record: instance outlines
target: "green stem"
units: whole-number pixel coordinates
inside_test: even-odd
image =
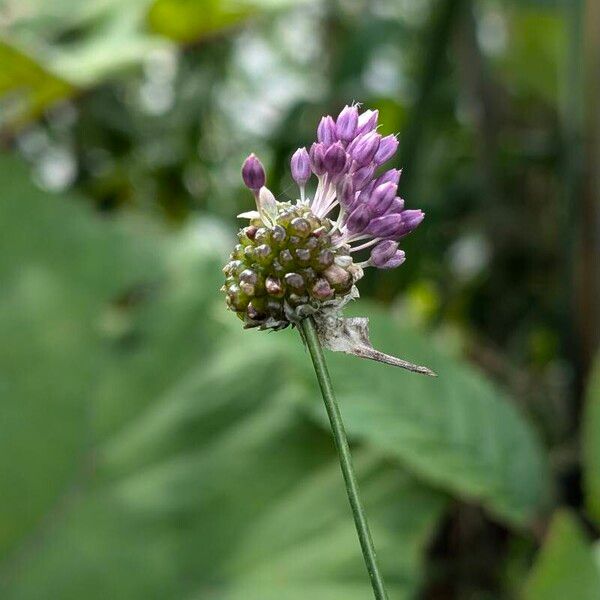
[[[364,509],[359,496],[359,492],[348,443],[339,407],[336,401],[322,348],[313,318],[309,317],[303,320],[300,325],[306,344],[310,353],[332,429],[333,436],[338,453],[347,493],[351,507],[364,559],[369,575],[376,600],[387,600],[388,596],[385,589],[383,578],[378,568],[375,551]]]

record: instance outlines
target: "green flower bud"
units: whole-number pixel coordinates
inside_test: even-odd
[[[235,246],[229,261],[224,267],[225,283],[222,289],[225,293],[228,307],[238,315],[246,327],[283,328],[330,305],[341,302],[350,292],[360,269],[354,264],[346,246],[335,248],[330,235],[333,226],[330,220],[317,218],[307,206],[277,203],[277,217],[267,227],[263,221],[253,218],[249,226],[241,229],[238,234],[239,243]]]

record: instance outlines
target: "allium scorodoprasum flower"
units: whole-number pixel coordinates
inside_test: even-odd
[[[421,210],[406,210],[402,199],[397,194],[401,171],[380,169],[396,152],[399,143],[394,135],[382,136],[377,132],[378,111],[367,110],[360,114],[357,106],[346,106],[335,121],[331,116],[322,117],[317,129],[317,140],[309,150],[300,147],[291,157],[291,173],[301,192],[295,202],[278,202],[267,186],[264,168],[258,158],[252,154],[245,161],[242,170],[243,182],[254,194],[258,210],[240,216],[250,219],[250,224],[238,233],[239,240],[224,270],[226,278],[224,287],[228,305],[243,320],[246,327],[281,328],[322,310],[341,307],[347,300],[357,295],[354,284],[361,278],[365,267],[394,268],[404,263],[405,255],[399,247],[399,240],[415,229],[425,217]],[[318,183],[312,197],[307,194],[306,186],[314,173]]]

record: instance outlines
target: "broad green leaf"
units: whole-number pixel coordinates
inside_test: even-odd
[[[80,203],[57,201],[29,184],[27,168],[6,156],[0,159],[0,184],[4,197],[0,210],[3,232],[0,238],[0,277],[3,283],[0,293],[0,329],[3,342],[0,352],[0,468],[3,491],[0,495],[0,556],[13,547],[19,537],[31,529],[86,467],[84,459],[89,425],[88,408],[82,399],[95,384],[102,356],[102,317],[114,296],[129,282],[134,283],[143,271],[143,253],[151,257],[143,242],[134,249],[123,231],[113,224],[107,224],[100,230],[91,218],[90,211]]]
[[[582,419],[583,426],[582,437],[584,489],[585,493],[587,509],[591,517],[595,519],[596,523],[600,524],[600,358],[597,359],[587,387],[585,406]]]
[[[557,512],[552,521],[544,545],[537,559],[524,590],[524,600],[600,600],[600,571],[591,546],[575,517],[567,511]]]
[[[437,379],[421,376],[342,354],[328,353],[333,382],[340,401],[347,428],[351,434],[396,458],[420,477],[461,497],[483,503],[490,511],[514,524],[525,524],[547,506],[549,481],[548,464],[536,433],[511,401],[473,369],[437,349],[434,339],[400,324],[375,307],[361,300],[352,311],[369,315],[373,342],[376,348],[431,368],[438,374]],[[311,410],[325,423],[327,418],[319,403]],[[318,398],[317,389],[308,386],[306,397]]]

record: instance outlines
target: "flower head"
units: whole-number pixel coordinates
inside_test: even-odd
[[[368,110],[359,115],[358,106],[345,106],[336,119],[330,116],[322,117],[317,129],[317,141],[307,150],[300,147],[291,158],[291,173],[300,190],[299,199],[294,202],[278,202],[265,185],[265,171],[257,157],[252,154],[245,161],[242,170],[243,182],[254,193],[258,211],[241,215],[250,218],[250,225],[239,231],[239,242],[224,269],[226,279],[224,287],[229,307],[237,313],[247,327],[280,328],[327,309],[338,309],[357,294],[355,284],[362,277],[364,268],[390,269],[401,265],[406,258],[397,243],[421,223],[425,214],[419,210],[405,210],[403,199],[397,196],[401,172],[395,169],[381,170],[381,166],[395,154],[399,143],[395,135],[382,136],[377,132],[378,112]],[[316,189],[310,197],[306,192],[306,185],[313,173],[317,179]]]

